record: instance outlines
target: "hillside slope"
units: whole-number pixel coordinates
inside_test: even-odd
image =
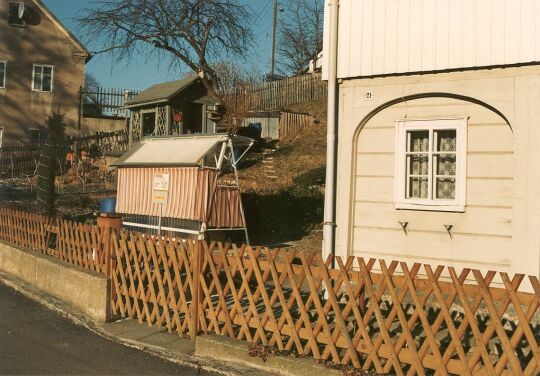
[[[263,194],[295,188],[297,184],[296,179],[313,171],[318,175],[325,165],[326,155],[326,102],[315,102],[304,104],[300,104],[288,107],[286,111],[308,113],[315,116],[314,124],[280,141],[266,145],[249,154],[240,171],[240,183],[242,191],[251,191]],[[273,166],[273,172],[269,173],[269,165]]]
[[[261,145],[248,155],[239,172],[240,183],[251,240],[255,244],[277,247],[290,246],[309,252],[321,252],[325,172],[326,150],[326,101],[293,105],[283,110],[314,115],[314,124],[284,139]],[[227,180],[233,179],[230,174],[223,178]]]

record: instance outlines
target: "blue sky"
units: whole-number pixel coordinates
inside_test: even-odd
[[[96,77],[102,86],[129,89],[143,89],[155,83],[176,79],[180,76],[180,71],[169,71],[168,61],[160,61],[156,58],[148,61],[144,58],[135,56],[129,63],[125,61],[114,61],[110,55],[97,55],[87,65],[87,71]],[[255,14],[260,15],[254,27],[255,41],[253,49],[250,53],[249,60],[256,62],[264,73],[269,71],[270,62],[273,0],[242,0],[254,10]],[[79,39],[84,40],[83,36],[78,35],[76,19],[80,14],[81,10],[92,4],[86,0],[42,0],[47,6]],[[94,46],[87,44],[87,48],[92,51]],[[283,5],[288,0],[282,0]]]

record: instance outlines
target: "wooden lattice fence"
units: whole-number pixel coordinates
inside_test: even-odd
[[[198,316],[191,299],[196,288],[194,280],[195,265],[192,261],[194,257],[196,244],[190,241],[178,241],[171,239],[164,239],[158,242],[155,238],[146,237],[141,234],[123,232],[117,237],[113,234],[113,239],[115,256],[112,275],[113,297],[111,304],[113,314],[129,317],[151,325],[155,324],[167,327],[169,332],[175,331],[181,335],[195,335],[197,331],[193,317]]]
[[[525,276],[494,272],[482,273],[476,270],[429,266],[360,258],[322,260],[320,256],[310,256],[286,250],[270,250],[245,246],[239,248],[226,244],[166,239],[159,240],[123,232],[115,242],[116,263],[112,275],[116,295],[112,303],[114,313],[163,326],[182,335],[217,334],[270,346],[300,355],[398,375],[452,374],[467,375],[534,375],[540,370],[539,281],[534,277],[527,278],[534,293],[518,292],[525,281]],[[502,284],[493,285],[497,277]]]
[[[0,239],[25,248],[110,276],[112,280],[111,306],[113,314],[164,327],[169,331],[194,338],[198,335],[213,333],[269,346],[295,354],[397,375],[455,374],[460,375],[536,375],[540,370],[540,283],[537,277],[456,268],[359,258],[323,258],[291,250],[270,250],[263,248],[169,238],[158,238],[136,233],[103,231],[96,227],[0,208]]]

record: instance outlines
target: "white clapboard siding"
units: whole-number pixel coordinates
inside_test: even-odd
[[[406,105],[395,105],[384,109],[367,122],[360,132],[356,142],[356,160],[353,184],[353,201],[349,203],[352,215],[350,225],[353,254],[364,257],[388,258],[442,263],[451,262],[477,268],[499,268],[503,270],[511,265],[511,256],[508,251],[515,232],[513,224],[515,197],[515,140],[511,128],[497,114],[479,105],[448,98],[426,98],[421,100],[411,101]],[[458,115],[467,118],[466,208],[464,212],[442,212],[419,210],[396,210],[395,203],[396,179],[396,119],[429,117],[436,118],[446,118]],[[445,225],[453,225],[453,236],[449,236]],[[400,223],[408,222],[408,233],[404,233]],[[438,82],[443,91],[451,84]]]
[[[426,72],[453,69],[509,65],[523,63],[540,62],[540,0],[340,0],[338,77],[342,78],[416,72]],[[325,51],[328,44],[329,21],[328,2],[326,2],[325,25]],[[323,78],[327,78],[326,71],[327,57],[324,53]]]

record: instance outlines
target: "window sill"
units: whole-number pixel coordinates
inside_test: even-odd
[[[465,205],[455,204],[447,205],[425,204],[413,203],[399,202],[395,204],[395,209],[400,210],[408,210],[427,211],[450,212],[454,212],[461,213],[465,212]]]
[[[53,91],[44,91],[36,90],[32,90],[33,93],[42,93],[49,94],[53,94]]]

